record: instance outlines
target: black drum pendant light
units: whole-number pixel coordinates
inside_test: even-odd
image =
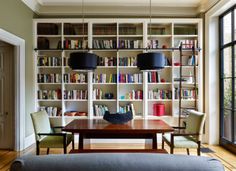
[[[78,70],[78,71],[83,70],[92,70],[96,69],[97,65],[97,56],[95,54],[84,52],[75,52],[70,54],[69,62],[68,62],[71,69],[75,71]]]
[[[141,70],[159,70],[164,68],[165,64],[165,57],[163,53],[159,52],[148,52],[146,53],[142,53],[137,55],[137,67]],[[150,32],[149,30],[151,36],[151,0],[150,1]],[[151,40],[151,37],[150,38]]]
[[[137,59],[137,65],[140,70],[159,70],[164,68],[165,64],[165,57],[163,53],[150,52],[148,53],[144,53],[138,54]]]
[[[85,52],[73,52],[75,53],[71,53],[70,56],[68,63],[69,66],[72,70],[77,71],[87,71],[96,69],[97,65],[97,55],[91,53]],[[82,7],[83,25],[83,40],[82,45],[84,41],[84,0],[82,0]],[[81,47],[84,48],[84,46]]]

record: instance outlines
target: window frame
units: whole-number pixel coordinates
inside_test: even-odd
[[[235,87],[236,76],[235,69],[235,63],[236,57],[235,53],[236,49],[235,31],[236,21],[235,22],[236,5],[234,5],[222,14],[219,17],[219,36],[220,66],[220,79],[219,77],[220,83],[220,144],[225,146],[225,145],[230,147],[231,150],[232,146],[236,152],[236,129],[235,131],[236,126],[235,119],[236,115],[235,92],[236,94]],[[232,80],[232,106],[229,108],[225,108],[224,103],[224,82],[227,78]],[[224,77],[224,49],[228,48],[231,47],[231,53],[232,67],[231,76]],[[231,41],[225,44],[223,43],[224,37],[224,28],[223,21],[224,17],[229,14],[231,14]],[[224,135],[224,111],[227,110],[231,112],[231,137],[232,137],[231,141],[225,138]]]

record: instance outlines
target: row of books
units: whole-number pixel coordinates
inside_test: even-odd
[[[108,107],[105,105],[94,105],[94,116],[103,116],[104,115],[107,110],[108,112]]]
[[[86,90],[64,90],[64,99],[88,99],[88,91]]]
[[[119,60],[119,66],[136,66],[137,64],[137,62],[136,57],[120,57]]]
[[[181,46],[181,42],[182,44],[182,48],[192,48],[193,47],[198,48],[198,41],[197,40],[193,40],[185,39],[183,40],[179,40],[178,47],[180,47]]]
[[[42,56],[38,57],[37,64],[37,66],[59,66],[63,65],[61,63],[61,58],[59,57],[49,57],[45,56],[41,57]]]
[[[93,48],[98,49],[116,49],[117,47],[117,45],[116,40],[93,40]]]
[[[161,90],[158,89],[154,90],[149,90],[148,93],[148,99],[172,99],[172,91],[170,90]]]
[[[96,35],[116,35],[117,33],[117,28],[114,24],[114,26],[110,25],[105,25],[107,26],[94,26],[93,29],[93,34]]]
[[[147,43],[147,47],[151,49],[155,49],[160,47],[159,46],[158,40],[148,40]]]
[[[38,90],[38,99],[41,100],[39,99],[43,99],[47,100],[45,99],[56,100],[61,99],[62,95],[61,97],[61,89],[56,89],[58,90]]]
[[[64,40],[64,48],[67,49],[84,49],[88,47],[88,41],[86,40]]]
[[[150,71],[152,72],[148,72],[148,83],[157,83],[161,82],[161,79],[160,72],[156,71]]]
[[[37,82],[40,83],[61,83],[61,74],[59,74],[53,73],[55,74],[37,74]]]
[[[106,74],[94,74],[93,77],[93,83],[116,83],[117,81],[117,74],[108,74],[110,75]]]
[[[87,82],[86,75],[83,73],[67,73],[69,74],[64,74],[64,82],[67,83],[85,83]]]
[[[122,107],[121,105],[119,108],[119,113],[126,113],[130,111],[131,111],[133,116],[135,116],[135,111],[133,103],[129,103],[131,104],[128,104]]]
[[[94,101],[96,99],[102,99],[103,97],[103,91],[100,89],[94,89],[93,92],[93,97]]]
[[[116,66],[117,64],[117,58],[115,57],[98,57],[97,65],[100,66]]]
[[[187,63],[187,65],[193,66],[194,65],[198,65],[198,59],[197,61],[198,57],[196,54],[194,58],[194,56],[189,56]]]
[[[119,29],[119,34],[122,35],[133,35],[142,34],[142,28],[141,24],[140,27],[134,26],[128,25],[130,26],[120,26]]]
[[[40,106],[39,109],[39,111],[41,111],[45,110],[47,112],[48,116],[61,116],[62,114],[62,109],[60,107],[46,106]]]
[[[186,90],[181,90],[181,94],[182,99],[191,99],[189,100],[193,99],[196,99],[197,97],[197,92],[194,90],[190,90],[184,89]],[[180,90],[177,88],[175,88],[175,99],[179,99],[179,92]]]
[[[129,100],[139,100],[143,99],[143,90],[133,90],[129,92],[124,95],[120,96],[121,101],[122,100],[126,100],[124,99]]]
[[[130,49],[136,49],[144,47],[143,46],[143,41],[141,40],[119,40],[119,47],[118,45],[119,48]]]
[[[137,74],[123,74],[119,73],[119,83],[142,83],[143,80],[142,75],[141,73]]]

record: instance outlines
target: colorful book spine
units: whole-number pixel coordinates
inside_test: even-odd
[[[58,90],[38,90],[38,99],[41,100],[57,100],[61,99],[61,89],[56,89]]]
[[[73,100],[80,99],[88,99],[88,91],[86,90],[64,90],[64,99],[75,99]]]
[[[97,65],[100,66],[117,66],[117,58],[115,57],[98,57]]]
[[[54,57],[40,56],[39,58],[38,56],[37,62],[37,66],[61,66],[61,58],[59,57]]]
[[[119,73],[119,83],[142,83],[143,81],[142,74],[138,73],[140,74],[125,74]]]
[[[37,74],[37,82],[40,83],[61,83],[61,75],[59,74]]]

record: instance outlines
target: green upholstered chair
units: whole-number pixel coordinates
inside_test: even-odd
[[[61,129],[64,127],[51,127],[48,115],[46,112],[47,111],[38,111],[40,112],[31,113],[31,116],[35,133],[36,143],[36,153],[38,156],[40,152],[40,148],[47,148],[47,154],[49,154],[49,149],[52,148],[63,148],[65,155],[67,152],[67,147],[72,141],[72,147],[74,150],[74,137],[72,134],[68,134],[61,132]]]
[[[185,127],[174,127],[172,128],[176,129],[173,133],[167,134],[163,134],[162,137],[162,147],[164,150],[164,142],[166,142],[166,144],[170,146],[170,153],[173,154],[174,150],[174,148],[185,148],[187,149],[187,153],[189,156],[189,149],[191,148],[195,148],[197,149],[197,153],[200,157],[201,137],[203,130],[206,114],[204,113],[192,110],[190,110],[188,111],[189,115],[186,120],[185,125]]]

